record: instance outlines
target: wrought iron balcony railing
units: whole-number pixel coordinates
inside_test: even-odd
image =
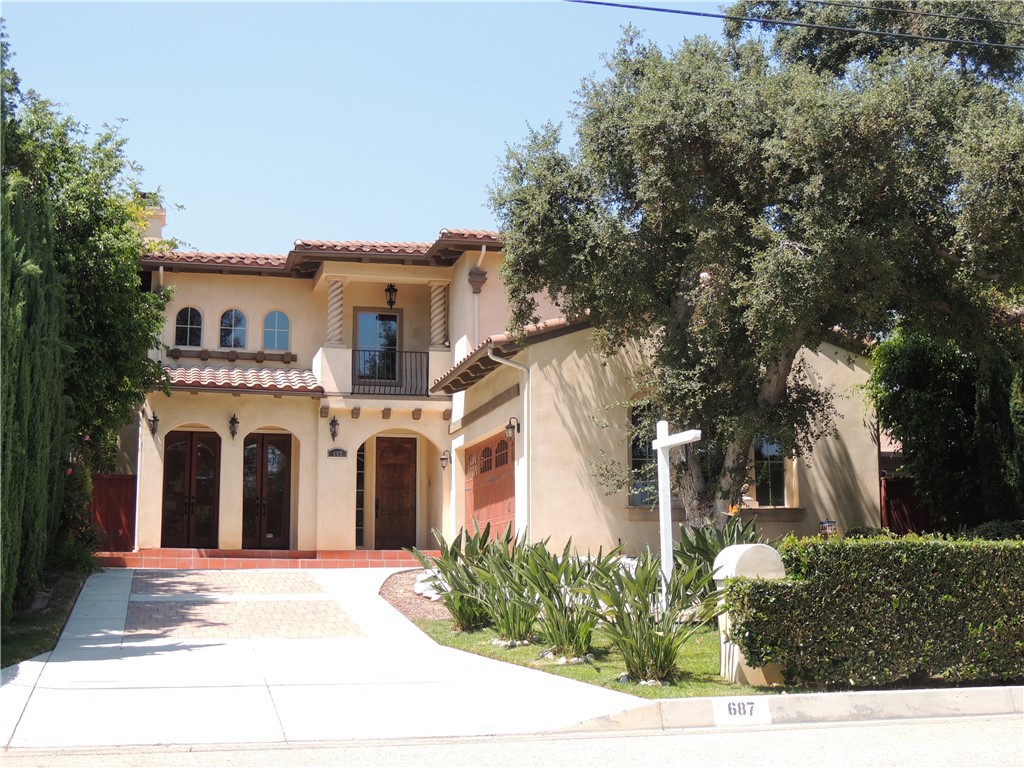
[[[393,349],[353,349],[353,363],[352,390],[353,394],[369,394],[426,396],[428,392],[428,354],[424,352],[406,352]]]

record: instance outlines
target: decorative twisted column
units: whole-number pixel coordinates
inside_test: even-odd
[[[432,346],[444,346],[448,338],[447,334],[448,316],[447,310],[448,296],[448,288],[447,283],[430,283],[430,342]]]
[[[342,345],[343,335],[344,283],[338,280],[329,280],[328,285],[328,319],[327,342],[333,345]]]

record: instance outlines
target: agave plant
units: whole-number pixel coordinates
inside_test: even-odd
[[[430,580],[452,617],[457,631],[466,631],[490,625],[491,619],[482,598],[484,589],[481,583],[479,564],[490,545],[490,524],[482,530],[476,527],[472,536],[461,530],[449,544],[437,529],[432,532],[439,546],[440,555],[436,557],[425,555],[417,549],[407,549],[423,567],[433,574]]]
[[[534,589],[541,606],[538,623],[541,638],[555,653],[581,657],[590,651],[593,632],[598,622],[595,601],[590,587],[607,583],[608,575],[618,562],[618,549],[606,554],[601,549],[596,556],[583,559],[571,554],[572,546],[570,538],[560,557],[554,555],[544,546],[532,548],[525,562],[520,566],[523,578]]]
[[[659,558],[648,552],[641,556],[633,569],[615,568],[610,571],[607,584],[591,586],[596,606],[593,610],[599,621],[598,630],[604,633],[624,658],[627,674],[634,679],[668,681],[675,680],[679,673],[677,662],[681,647],[707,622],[721,611],[715,592],[704,598],[699,597],[710,581],[710,574],[701,573],[698,568],[675,572],[665,590],[667,599],[663,596],[662,579]]]
[[[714,589],[713,576],[713,564],[719,553],[727,547],[736,544],[766,543],[766,539],[759,534],[754,519],[745,522],[737,515],[730,518],[724,527],[720,528],[710,525],[690,528],[684,525],[680,525],[680,539],[674,543],[674,557],[677,567],[684,571],[695,568],[702,574],[710,575],[703,593],[697,597],[703,599]]]

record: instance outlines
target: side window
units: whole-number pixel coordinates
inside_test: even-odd
[[[246,345],[246,317],[240,310],[232,309],[222,313],[220,329],[220,348],[244,349]]]
[[[174,345],[178,347],[200,347],[202,343],[202,317],[200,311],[192,307],[185,307],[176,314]]]
[[[754,456],[755,494],[757,502],[760,506],[785,506],[785,460],[780,445],[762,438],[755,441]]]
[[[655,436],[652,406],[646,405],[633,408],[630,413],[631,423],[631,454],[630,458],[631,480],[629,503],[633,506],[648,506],[654,504],[657,499],[656,466],[656,456],[651,444]]]
[[[282,312],[276,310],[267,314],[264,320],[263,349],[268,350],[285,351],[289,350],[289,321],[287,316]]]

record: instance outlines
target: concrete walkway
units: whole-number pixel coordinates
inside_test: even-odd
[[[1015,728],[1024,733],[1024,689],[1018,686],[959,689],[816,694],[651,701],[438,646],[377,595],[380,584],[397,569],[202,571],[124,569],[90,576],[55,651],[3,671],[0,693],[0,738],[6,750],[143,745],[261,744],[522,734],[562,731],[743,727],[805,723],[996,715],[1010,715]]]
[[[645,703],[642,699],[437,646],[376,594],[393,569],[246,571],[111,570],[89,577],[55,651],[4,671],[0,698],[0,737],[8,748],[175,744],[226,744],[527,733],[563,728]]]

